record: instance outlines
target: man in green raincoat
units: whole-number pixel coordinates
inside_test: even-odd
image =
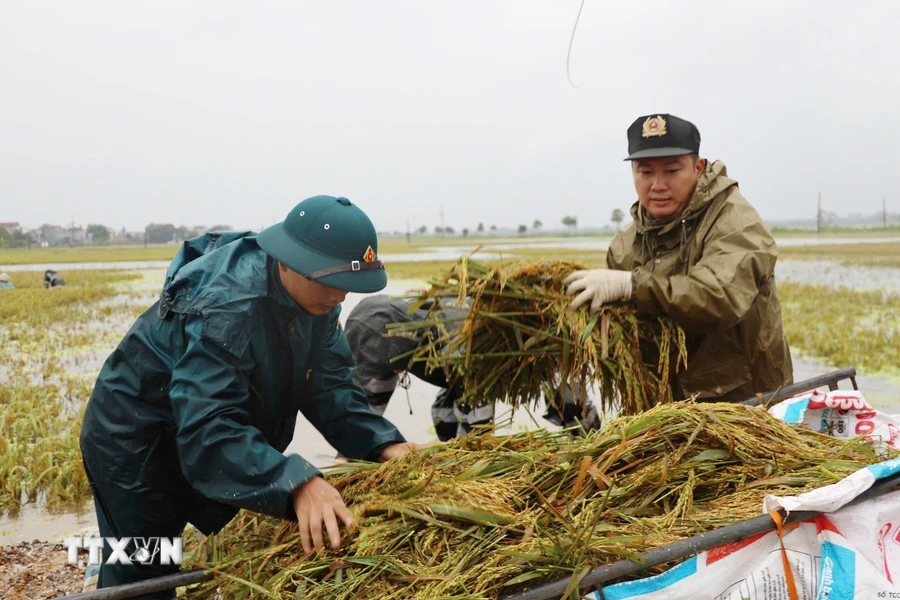
[[[608,269],[580,271],[570,275],[568,293],[576,296],[569,306],[572,310],[589,303],[594,311],[607,302],[633,301],[639,314],[650,318],[666,314],[685,330],[688,343],[688,367],[672,382],[675,399],[694,397],[708,401],[737,401],[793,383],[791,354],[783,332],[781,309],[775,286],[776,243],[758,213],[743,197],[735,180],[728,177],[724,163],[699,158],[700,133],[692,123],[668,114],[639,117],[628,130],[629,157],[638,200],[630,210],[634,221],[613,238],[607,256]]]
[[[139,318],[103,366],[86,409],[80,440],[84,464],[93,492],[101,537],[133,538],[127,550],[132,565],[105,565],[112,549],[105,543],[99,582],[101,588],[177,572],[178,565],[141,564],[141,539],[179,537],[188,521],[207,535],[220,529],[242,509],[298,521],[304,552],[323,548],[325,536],[334,548],[340,545],[339,520],[350,528],[354,521],[339,494],[303,456],[282,454],[292,439],[299,410],[343,456],[384,461],[411,449],[397,428],[368,407],[365,392],[352,381],[353,361],[338,315],[346,292],[369,293],[385,288],[386,274],[377,254],[377,235],[369,218],[346,198],[316,196],[299,203],[284,220],[258,235],[248,232],[216,232],[186,241],[169,268],[159,300]],[[171,592],[146,598],[175,598]]]

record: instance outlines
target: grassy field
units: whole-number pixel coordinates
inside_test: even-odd
[[[107,245],[103,246],[31,248],[0,249],[0,265],[73,263],[88,262],[122,262],[171,260],[181,244],[153,244],[145,247],[141,245]],[[418,252],[425,247],[463,246],[472,247],[482,244],[505,243],[531,240],[537,242],[550,238],[556,239],[568,237],[560,234],[530,234],[526,236],[511,235],[507,236],[413,236],[407,241],[405,237],[382,237],[379,241],[379,254]],[[610,238],[613,233],[596,233],[586,234],[576,233],[576,237]]]
[[[533,261],[545,259],[567,260],[580,263],[584,265],[588,268],[598,268],[606,265],[606,252],[602,250],[591,250],[572,248],[518,248],[508,251],[505,255],[514,260],[520,260]]]
[[[834,258],[848,263],[893,266],[900,264],[900,227],[877,230],[835,230],[817,235],[797,230],[777,232],[777,237],[820,239],[851,237],[863,239],[877,237],[897,237],[897,243],[887,243],[830,245],[826,244],[800,247],[783,247],[779,250],[784,258]],[[172,258],[180,246],[176,244],[123,246],[118,245],[83,247],[24,248],[0,250],[0,265],[35,264],[58,264],[88,262],[166,261]],[[524,243],[534,242],[535,247],[505,251],[521,257],[542,257],[549,252],[554,256],[590,261],[592,251],[561,248],[540,248],[539,242],[550,239],[564,239],[568,236],[556,234],[531,234],[524,236],[412,236],[409,241],[401,237],[382,237],[379,244],[379,254],[416,253],[428,247],[473,247],[484,244],[486,251],[493,244]],[[579,233],[575,237],[612,238],[612,233],[583,234]]]
[[[449,270],[453,265],[455,261],[420,261],[416,262],[386,263],[385,267],[388,275],[388,281],[397,280],[423,280],[440,275]]]
[[[174,255],[178,247],[173,245],[129,246],[121,246],[61,247],[39,248],[21,248],[0,250],[0,265],[29,264],[45,264],[91,262],[117,262],[170,260]]]
[[[789,237],[793,236],[806,237],[810,236],[829,237],[885,237],[900,236],[900,225],[891,224],[886,227],[859,228],[843,227],[829,227],[823,228],[821,232],[817,234],[814,229],[789,228],[781,227],[772,227],[771,232],[777,236]]]

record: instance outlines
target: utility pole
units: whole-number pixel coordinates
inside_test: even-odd
[[[70,235],[70,245],[74,247],[74,229],[75,231],[74,213],[73,215],[71,224]]]
[[[821,191],[818,194],[818,206],[816,222],[816,231],[818,235],[821,231],[822,214],[821,203]]]
[[[883,227],[887,228],[886,202],[886,198],[887,197],[883,196]]]
[[[408,217],[406,221],[407,225],[406,240],[408,244],[412,241],[411,240],[410,219]]]
[[[441,235],[443,238],[444,234],[444,217],[443,208],[441,205],[440,210],[440,219]]]

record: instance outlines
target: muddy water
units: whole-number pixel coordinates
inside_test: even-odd
[[[892,267],[875,267],[845,266],[829,260],[779,260],[776,266],[776,275],[778,281],[822,285],[833,287],[845,287],[858,290],[881,290],[890,294],[900,294],[900,268]]]
[[[57,541],[68,535],[93,530],[96,526],[92,508],[81,514],[48,515],[38,508],[26,506],[17,519],[0,518],[0,544],[36,539]],[[410,441],[427,443],[436,440],[430,418],[430,406],[438,389],[413,377],[407,405],[406,391],[398,388],[385,414]],[[795,261],[799,265],[791,265],[791,261],[785,261],[788,270],[779,270],[782,280],[821,283],[854,281],[861,287],[867,280],[864,276],[854,280],[859,269],[846,269],[832,263],[826,266],[810,265],[808,261]],[[333,463],[335,453],[320,434],[300,416],[293,440],[286,453],[298,453],[323,469]],[[858,380],[860,388],[871,402],[886,412],[900,414],[900,383],[872,377],[861,376]],[[554,427],[541,418],[542,407],[534,410],[533,417],[525,410],[519,410],[504,431],[517,431],[539,427]],[[145,277],[135,285],[148,294],[139,301],[148,305],[152,302],[164,276],[164,270],[144,271]],[[795,380],[806,379],[835,369],[811,360],[795,358]],[[421,286],[421,281],[395,281],[383,293],[400,295]],[[104,348],[93,349],[87,363],[96,372],[117,341]],[[342,322],[363,296],[350,294],[343,305]],[[885,269],[878,269],[879,278],[873,281],[885,281]],[[502,408],[497,411],[498,419],[509,410]],[[119,298],[109,301],[115,303],[132,301]],[[122,322],[122,332],[131,324]],[[840,386],[849,390],[849,381]],[[900,269],[895,269],[899,273],[891,277],[900,277]]]
[[[37,507],[29,505],[24,506],[17,518],[0,517],[0,545],[14,544],[25,541],[30,542],[37,540],[42,541],[58,542],[67,536],[80,535],[85,531],[88,535],[97,528],[93,507],[90,503],[83,512],[77,514],[73,513],[51,514]]]

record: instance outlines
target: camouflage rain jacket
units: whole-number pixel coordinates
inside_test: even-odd
[[[688,367],[675,377],[673,392],[676,400],[693,396],[710,401],[739,401],[757,394],[777,389],[793,382],[791,355],[783,332],[781,308],[776,292],[774,272],[778,248],[762,219],[740,193],[737,181],[729,178],[724,164],[718,161],[709,164],[685,210],[675,218],[653,221],[636,202],[631,211],[634,221],[613,238],[607,257],[608,268],[634,272],[634,297],[639,313],[648,316],[667,315],[684,328],[688,343]]]

